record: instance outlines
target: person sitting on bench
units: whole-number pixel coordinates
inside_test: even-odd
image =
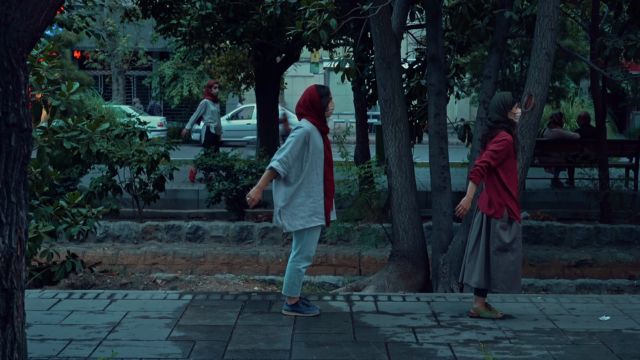
[[[550,140],[559,140],[563,139],[570,140],[576,140],[580,139],[580,134],[564,129],[564,114],[561,112],[556,112],[551,115],[546,128],[542,131],[541,136],[542,138]],[[559,174],[568,169],[564,168],[547,168],[544,170],[554,175],[551,181],[551,188],[560,188],[564,187],[559,178]],[[568,171],[567,186],[572,187],[574,186],[574,171]]]

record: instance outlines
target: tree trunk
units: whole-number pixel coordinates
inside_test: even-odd
[[[348,286],[346,290],[358,290],[378,292],[417,291],[430,290],[429,262],[423,230],[419,214],[414,166],[410,149],[409,128],[406,105],[402,86],[400,54],[401,32],[393,31],[391,17],[391,7],[383,0],[375,0],[374,5],[375,11],[370,20],[375,54],[374,58],[378,88],[387,168],[392,228],[392,249],[386,266],[372,277]]]
[[[559,28],[559,0],[539,0],[537,8],[537,15],[530,63],[527,73],[527,78],[525,83],[524,94],[532,94],[535,99],[535,105],[531,111],[524,113],[519,123],[518,130],[519,151],[518,156],[519,171],[518,175],[520,192],[524,191],[525,182],[530,163],[533,157],[533,151],[539,128],[544,106],[546,102],[556,48],[556,39]]]
[[[255,80],[255,89],[257,113],[257,137],[256,156],[269,158],[273,156],[280,145],[278,119],[279,115],[278,104],[282,77],[288,68],[299,60],[303,45],[301,40],[297,38],[281,47],[277,47],[270,43],[262,42],[256,42],[253,47],[253,65]]]
[[[122,58],[119,56],[114,56],[110,64],[111,70],[112,89],[112,93],[111,102],[118,104],[126,104],[126,73],[123,67]]]
[[[475,121],[474,132],[470,161],[468,167],[468,172],[470,172],[474,162],[479,153],[481,135],[484,131],[490,101],[496,90],[500,69],[505,53],[511,21],[505,15],[506,11],[511,11],[513,4],[513,0],[503,0],[501,9],[496,16],[496,27],[492,36],[488,56],[483,69],[482,81],[479,94],[479,103]],[[438,272],[434,276],[439,278],[437,292],[449,292],[456,291],[458,287],[458,278],[462,263],[463,256],[473,215],[469,214],[464,219],[453,240],[445,250],[438,262]],[[475,198],[471,208],[476,207]]]
[[[27,359],[27,351],[24,297],[26,272],[25,253],[28,237],[28,195],[27,166],[31,158],[32,146],[32,130],[31,115],[29,111],[27,56],[53,18],[57,9],[63,4],[61,0],[51,1],[43,3],[37,0],[6,0],[0,8],[0,45],[0,325],[0,359],[4,360]]]
[[[355,165],[362,165],[369,161],[371,157],[369,146],[369,141],[367,105],[364,76],[361,71],[363,67],[359,67],[355,76],[351,81],[355,114],[355,120],[356,124],[355,129],[356,141],[354,153],[354,161]]]
[[[611,207],[609,199],[610,195],[608,162],[606,141],[607,137],[606,122],[606,87],[605,78],[592,67],[590,67],[590,92],[593,100],[597,132],[598,134],[598,150],[599,154],[598,165],[598,170],[600,201],[600,210],[599,217],[600,222],[607,223],[611,223]],[[589,28],[590,48],[590,61],[594,64],[600,64],[598,44],[600,36],[600,0],[591,0],[591,19]]]
[[[267,63],[262,66],[255,69],[255,90],[257,113],[257,136],[256,157],[264,157],[269,158],[273,156],[280,145],[279,137],[278,114],[278,101],[282,74],[278,74],[272,65],[271,69]]]
[[[432,270],[432,286],[437,292],[441,290],[440,272],[442,255],[448,247],[453,237],[453,205],[449,159],[447,123],[447,114],[446,109],[448,101],[447,89],[447,69],[445,63],[442,8],[443,0],[426,0],[424,6],[427,17],[426,21],[427,25],[426,33],[427,39],[427,68],[426,72],[429,137],[429,148],[432,209],[439,209],[432,212],[433,229],[431,242]],[[443,282],[443,290],[449,282]]]

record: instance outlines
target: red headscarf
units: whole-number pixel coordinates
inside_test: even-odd
[[[299,120],[305,119],[313,124],[321,134],[324,146],[324,174],[323,178],[324,188],[324,209],[326,226],[330,226],[331,214],[335,193],[333,162],[331,146],[328,136],[329,129],[325,115],[325,108],[322,103],[322,99],[317,88],[319,85],[311,85],[304,91],[295,108],[295,113]]]
[[[205,86],[203,94],[203,98],[213,101],[214,103],[218,103],[219,101],[217,94],[213,94],[212,90],[211,92],[211,87],[214,85],[219,85],[219,81],[217,80],[209,80]]]

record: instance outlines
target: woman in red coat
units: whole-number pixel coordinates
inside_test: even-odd
[[[467,192],[456,208],[456,216],[463,217],[469,210],[476,190],[483,183],[484,188],[478,199],[478,203],[470,231],[459,281],[474,290],[474,304],[469,313],[469,317],[499,319],[505,315],[491,306],[486,300],[488,292],[519,293],[521,289],[522,259],[522,247],[518,185],[517,142],[516,126],[522,112],[520,106],[508,92],[500,92],[495,94],[490,103],[489,118],[486,129],[481,139],[481,154],[476,160],[470,173]]]

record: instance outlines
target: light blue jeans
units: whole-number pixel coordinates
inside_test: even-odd
[[[312,264],[321,232],[322,226],[317,226],[292,232],[292,248],[285,273],[282,294],[288,297],[296,297],[300,296],[305,273],[308,267]]]

